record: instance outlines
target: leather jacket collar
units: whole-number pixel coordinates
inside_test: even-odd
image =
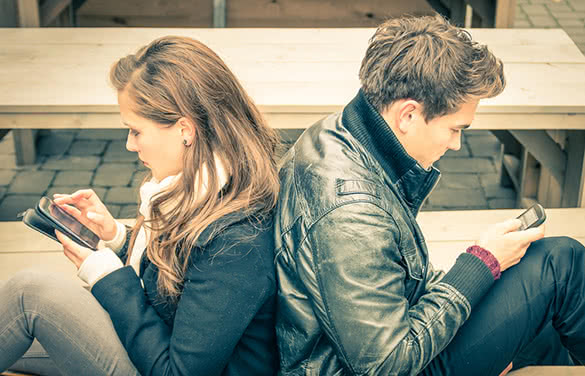
[[[416,214],[424,201],[436,185],[440,177],[440,172],[434,167],[426,170],[414,159],[408,154],[389,126],[376,109],[369,103],[361,89],[357,95],[343,110],[342,121],[344,126],[375,158],[411,209]]]

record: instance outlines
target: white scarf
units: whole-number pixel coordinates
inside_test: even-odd
[[[140,188],[140,195],[141,201],[139,211],[147,222],[150,218],[150,214],[152,202],[155,196],[163,192],[177,182],[182,174],[180,173],[177,175],[169,176],[158,182],[154,177],[149,181],[143,184]],[[140,260],[146,248],[147,242],[150,235],[150,231],[145,225],[140,228],[135,241],[130,259],[130,264],[139,276]],[[214,161],[219,181],[219,185],[222,189],[227,182],[228,178],[224,167],[220,159],[214,155]],[[209,175],[207,166],[203,165],[200,171],[202,175],[202,190],[194,193],[199,196],[205,194],[208,189],[208,185]],[[198,177],[196,174],[195,180],[196,182]]]

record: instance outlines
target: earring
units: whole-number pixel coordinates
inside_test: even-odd
[[[187,147],[189,146],[188,143],[188,142],[185,138],[183,141],[183,145]]]

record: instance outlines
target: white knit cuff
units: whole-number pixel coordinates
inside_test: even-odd
[[[117,221],[116,220],[117,230],[116,234],[113,239],[109,241],[105,241],[105,246],[116,252],[120,251],[125,243],[126,239],[126,228],[121,222]]]
[[[112,272],[123,267],[123,264],[119,257],[109,248],[103,248],[92,253],[87,257],[81,265],[78,271],[77,276],[91,287],[103,277]]]

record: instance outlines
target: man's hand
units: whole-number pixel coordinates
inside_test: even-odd
[[[56,236],[63,246],[65,256],[71,260],[75,265],[77,269],[79,269],[84,260],[93,252],[91,249],[81,246],[76,243],[68,237],[60,232],[56,230]]]
[[[526,230],[522,231],[518,231],[522,222],[518,219],[511,219],[504,222],[499,223],[489,228],[480,238],[477,245],[489,251],[497,259],[500,264],[500,271],[503,271],[516,264],[521,260],[530,244],[535,241],[544,237],[544,225]]]
[[[99,236],[103,241],[110,241],[116,236],[117,228],[115,220],[106,207],[102,202],[94,191],[90,189],[83,189],[69,195],[65,194],[54,194],[54,202]]]

